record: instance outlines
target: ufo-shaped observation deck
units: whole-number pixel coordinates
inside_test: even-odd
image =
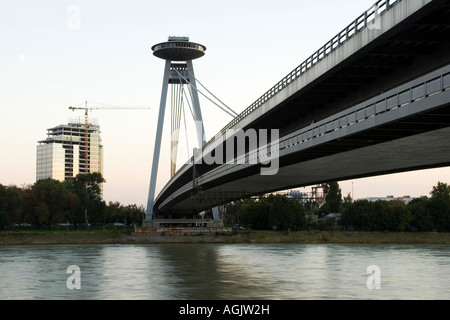
[[[169,37],[169,41],[167,42],[157,44],[152,47],[153,53],[156,57],[166,60],[175,61],[184,61],[193,60],[202,57],[205,53],[206,47],[200,44],[196,43],[190,42],[188,37]]]

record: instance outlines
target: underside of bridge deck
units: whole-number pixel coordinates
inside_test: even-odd
[[[447,166],[450,162],[450,149],[448,143],[450,136],[450,104],[443,104],[437,107],[394,122],[376,126],[295,152],[280,158],[280,169],[276,176],[260,176],[260,165],[249,166],[242,170],[231,171],[225,176],[221,176],[177,197],[162,208],[157,207],[178,190],[193,181],[193,170],[187,170],[177,176],[176,182],[169,183],[155,203],[156,216],[184,217],[235,200],[255,195],[331,181],[336,181],[406,171]],[[384,93],[411,80],[450,64],[450,1],[435,0],[388,31],[372,42],[310,82],[280,103],[244,126],[243,129],[279,129],[281,138],[302,128]],[[219,165],[199,165],[195,168],[197,176],[201,176]]]

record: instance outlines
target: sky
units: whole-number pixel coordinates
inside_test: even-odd
[[[1,1],[0,6],[0,184],[23,186],[36,182],[36,152],[37,142],[46,138],[47,129],[85,116],[82,110],[69,111],[69,106],[83,106],[85,101],[124,108],[117,110],[91,110],[89,118],[99,122],[104,150],[104,200],[146,207],[162,84],[164,61],[152,55],[151,46],[167,40],[169,36],[187,36],[193,42],[201,43],[207,48],[205,56],[194,61],[195,76],[205,87],[235,112],[241,112],[328,41],[374,4],[376,0],[238,0],[174,0],[170,1],[112,0],[29,0]],[[438,182],[450,182],[450,168],[434,169],[339,182],[343,195],[352,194],[354,199],[392,195],[396,197],[407,195],[412,197],[427,196]],[[207,140],[233,119],[201,95],[201,104]],[[169,126],[166,120],[158,175],[157,192],[169,181],[170,146]],[[187,139],[184,152],[180,150],[179,158],[181,163],[187,161],[191,141]],[[125,109],[129,106],[144,106],[150,109]],[[310,186],[298,189],[307,192]]]

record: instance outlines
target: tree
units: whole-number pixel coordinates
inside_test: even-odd
[[[392,222],[392,229],[389,231],[406,231],[411,229],[411,224],[412,218],[411,213],[406,204],[402,201],[397,200],[391,202],[390,209],[390,219]]]
[[[433,227],[433,221],[431,212],[430,207],[430,200],[427,198],[422,198],[418,199],[414,199],[408,204],[411,214],[411,229],[414,231],[432,231]]]
[[[247,198],[242,201],[241,204],[235,214],[236,214],[236,223],[240,225],[251,226],[249,227],[255,228],[253,225],[256,214],[257,216],[258,210],[258,200],[257,200],[253,198]]]
[[[78,196],[78,195],[73,192],[68,192],[65,219],[67,221],[72,221],[72,222],[76,220],[76,218],[78,207],[80,200]]]
[[[6,192],[7,194],[6,187],[1,184],[0,185],[0,230],[3,230],[6,225],[9,224],[8,213],[6,203],[7,199]]]
[[[95,200],[101,200],[102,198],[101,184],[106,182],[101,173],[96,172],[92,173],[84,174],[79,174],[74,178],[68,181],[70,187],[70,183],[74,189],[75,193],[79,196],[85,197],[92,201]]]
[[[307,200],[305,204],[303,205],[306,211],[309,215],[318,215],[318,214],[320,210],[320,204],[316,201],[311,200]]]
[[[62,182],[52,179],[44,179],[36,182],[32,188],[32,189],[37,201],[37,206],[35,210],[35,221],[38,225],[45,222],[49,228],[57,221],[59,221],[64,218],[67,201],[68,192]]]
[[[367,229],[371,231],[383,231],[394,230],[396,225],[391,217],[392,213],[390,201],[379,200],[374,202],[370,202],[367,211]]]
[[[445,201],[449,201],[450,199],[450,186],[446,183],[438,182],[438,184],[432,188],[432,191],[430,192],[432,200],[433,199],[440,199]]]
[[[433,223],[433,229],[445,232],[450,230],[450,187],[447,183],[438,182],[437,186],[434,186],[431,192],[430,207]]]
[[[126,216],[126,221],[129,223],[133,223],[137,225],[138,225],[142,224],[145,213],[145,208],[142,206],[139,207],[135,204],[131,205],[129,205],[124,208],[125,218]]]
[[[270,195],[266,200],[270,205],[270,225],[274,226],[278,230],[300,230],[306,228],[306,211],[303,205],[301,205],[298,201],[294,199],[290,199],[283,195]]]
[[[243,205],[243,200],[239,200],[234,202],[230,203],[225,206],[224,223],[227,225],[234,225],[239,224],[239,210],[242,205]]]
[[[371,215],[372,207],[371,203],[367,200],[358,200],[347,206],[346,210],[342,214],[341,220],[341,224],[346,228],[350,230],[369,230],[370,226],[370,220],[369,216]]]
[[[73,178],[65,181],[66,186],[70,192],[76,194],[79,200],[75,210],[74,219],[75,224],[89,223],[89,221],[98,223],[103,221],[104,217],[104,212],[106,205],[102,199],[101,184],[106,182],[101,173],[95,172],[94,173],[80,174]]]
[[[343,208],[344,211],[345,207],[353,203],[353,199],[350,193],[348,193],[346,197],[343,200],[343,204],[342,202]]]
[[[270,195],[266,197],[252,198],[244,199],[228,205],[226,210],[227,214],[226,218],[228,223],[238,224],[251,227],[256,230],[272,230],[274,227],[278,230],[299,230],[306,227],[305,207],[295,199],[291,199],[283,195]]]
[[[18,223],[22,222],[23,216],[24,203],[23,194],[21,189],[13,185],[7,186],[0,185],[0,228],[14,222]]]
[[[103,223],[106,223],[115,222],[123,218],[122,215],[122,205],[118,202],[112,202],[110,201],[104,213],[104,219]]]
[[[265,201],[263,197],[257,198],[252,198],[244,200],[244,206],[240,207],[240,212],[238,212],[240,224],[248,226],[256,230],[265,230],[270,229],[269,223],[270,205]]]
[[[342,205],[343,203],[342,196],[342,192],[338,183],[334,181],[333,182],[325,183],[323,184],[323,188],[325,196],[325,203],[320,210],[320,213],[341,213],[343,209]]]
[[[22,216],[19,220],[20,221],[26,221],[30,222],[36,220],[35,213],[36,209],[38,205],[38,200],[35,195],[34,190],[35,186],[34,185],[30,185],[28,186],[23,188],[22,191],[24,202],[24,207],[23,211]]]

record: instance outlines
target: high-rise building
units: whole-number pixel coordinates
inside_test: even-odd
[[[36,180],[46,179],[49,178],[62,181],[68,178],[72,178],[79,174],[84,174],[96,172],[103,174],[103,147],[100,135],[100,128],[98,124],[92,121],[86,126],[85,122],[78,120],[69,120],[68,125],[61,125],[47,129],[47,138],[38,142],[37,151]]]

